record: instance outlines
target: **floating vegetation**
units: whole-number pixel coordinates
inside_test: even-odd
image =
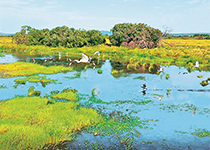
[[[80,72],[75,73],[77,74],[73,74],[76,76],[68,77],[64,77],[68,79],[73,79],[80,78],[81,74]]]
[[[0,85],[0,89],[2,89],[9,88],[3,84],[4,85]]]
[[[118,78],[116,77],[121,77],[119,76],[123,74],[123,70],[112,70],[111,74],[115,77]]]
[[[205,129],[201,129],[199,128],[194,130],[196,131],[192,133],[192,134],[202,138],[206,137],[210,137],[210,131],[209,131]]]
[[[14,82],[15,80],[16,84],[25,84],[26,82],[27,81],[33,83],[38,83],[39,82],[44,86],[47,84],[52,83],[56,83],[57,80],[51,79],[46,79],[46,76],[29,76],[31,77],[23,78],[15,79]]]
[[[202,86],[207,86],[209,84],[208,81],[209,80],[205,80],[200,83]]]
[[[13,99],[0,103],[0,108],[5,108],[0,110],[0,145],[0,149],[42,149],[43,146],[47,144],[55,144],[61,141],[72,140],[73,133],[81,130],[88,125],[100,122],[103,122],[101,117],[97,114],[96,110],[89,108],[76,108],[80,104],[73,102],[55,102],[54,104],[48,105],[49,99],[37,97],[20,97]]]
[[[169,79],[170,75],[169,77],[169,74],[166,74],[166,79]]]
[[[63,72],[74,71],[72,70],[74,69],[61,66],[55,66],[47,67],[36,64],[21,62],[16,62],[14,63],[0,64],[0,77],[6,78],[18,76],[27,76],[37,74],[53,74],[61,72]]]
[[[194,109],[198,110],[198,109],[195,105],[187,103],[183,104],[166,104],[160,103],[162,104],[158,104],[163,107],[160,107],[160,109],[165,110],[169,112],[175,112],[175,110],[178,110],[182,112],[183,111],[189,111],[193,112]]]
[[[142,80],[146,80],[146,77],[144,76],[139,76],[132,79],[136,80],[137,79]]]
[[[187,132],[179,131],[175,130],[174,132],[176,133],[187,134],[189,133]]]
[[[103,72],[103,70],[98,70],[97,72],[98,74],[102,74]]]
[[[196,76],[199,78],[200,78],[204,77],[201,75]]]

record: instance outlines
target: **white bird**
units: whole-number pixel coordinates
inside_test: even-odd
[[[199,68],[199,62],[197,60],[196,63],[194,67]]]
[[[59,52],[59,61],[61,58],[62,54],[63,53]]]
[[[95,54],[94,55],[98,54],[98,65],[99,63],[99,59],[100,53],[101,52],[97,51],[93,53]]]
[[[162,72],[163,72],[163,68],[161,66],[159,70],[157,71]]]
[[[159,101],[161,101],[162,97],[158,97]]]
[[[83,54],[82,55],[82,59],[78,60],[73,60],[76,61],[78,63],[82,63],[80,62],[86,63],[90,63],[90,62],[92,58],[90,57],[89,59],[87,55]]]
[[[53,56],[51,55],[49,55],[50,59],[53,59]]]
[[[43,58],[45,59],[44,62],[47,62],[47,58],[45,57]]]
[[[95,67],[95,65],[94,60],[93,62],[92,62]]]
[[[97,54],[99,55],[97,56],[100,56],[100,52],[98,51],[94,52],[94,55]]]

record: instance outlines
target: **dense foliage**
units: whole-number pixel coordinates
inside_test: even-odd
[[[103,43],[105,39],[104,38],[100,31],[95,30],[91,30],[85,31],[87,30],[76,30],[73,28],[68,28],[67,26],[57,27],[52,29],[52,30],[47,29],[37,30],[39,29],[32,28],[29,26],[22,26],[21,31],[22,32],[17,32],[13,37],[13,41],[17,44],[36,45],[42,45],[56,47],[61,46],[70,48],[75,47],[92,46],[96,45],[101,44]]]
[[[121,46],[131,47],[136,48],[134,47],[143,48],[153,48],[157,47],[158,44],[161,39],[162,35],[160,30],[156,29],[150,27],[145,24],[140,24],[124,23],[122,24],[118,24],[114,26],[111,30],[113,34],[110,37],[111,43],[114,45],[118,46],[123,45]]]

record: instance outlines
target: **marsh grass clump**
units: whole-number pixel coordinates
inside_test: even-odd
[[[25,84],[27,81],[33,83],[38,83],[39,82],[43,85],[45,85],[51,83],[56,83],[57,80],[51,79],[46,79],[46,76],[41,76],[43,77],[39,76],[28,76],[30,77],[19,79],[21,78],[13,80],[17,83],[15,84]]]
[[[49,93],[53,94],[57,94],[61,91],[57,90],[54,90],[56,91],[52,91]]]
[[[29,63],[23,62],[16,62],[14,63],[0,64],[0,74],[4,74],[0,77],[6,78],[20,76],[27,76],[37,74],[53,74],[61,72],[72,71],[74,69],[61,66],[55,66],[47,67],[36,64]]]
[[[72,134],[81,130],[91,124],[101,122],[102,118],[97,114],[96,110],[89,108],[78,108],[79,103],[71,102],[54,102],[50,104],[50,100],[45,98],[35,97],[20,97],[13,99],[0,103],[0,149],[42,149],[43,146],[47,144],[52,144],[54,145],[59,142],[65,140],[72,140]]]
[[[103,72],[103,70],[98,70],[97,72],[98,74],[102,74]]]
[[[205,80],[200,83],[202,86],[207,86],[209,84],[208,81],[209,80]]]
[[[60,92],[55,92],[58,94],[54,94],[50,96],[51,98],[56,99],[64,100],[73,101],[78,101],[78,96],[77,92],[79,92],[75,89],[73,89],[70,87],[67,88],[62,90],[60,94],[58,93]]]
[[[29,98],[31,96],[40,96],[41,92],[42,91],[38,91],[34,89],[36,88],[33,86],[31,86],[28,90],[28,94]]]
[[[50,96],[51,98],[56,99],[64,100],[73,101],[78,101],[78,95],[76,93],[72,92],[64,92],[66,93],[55,94]]]

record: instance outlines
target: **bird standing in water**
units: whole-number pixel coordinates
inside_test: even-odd
[[[143,84],[143,86],[139,86],[143,89],[142,90],[143,95],[147,94],[146,93],[147,87],[146,89],[146,84]]]

